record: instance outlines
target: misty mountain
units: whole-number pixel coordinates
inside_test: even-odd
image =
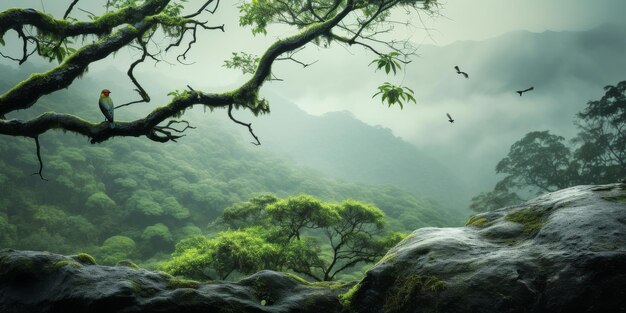
[[[588,101],[598,99],[604,94],[603,87],[626,79],[626,29],[609,23],[590,30],[578,32],[565,31],[561,32],[548,31],[540,33],[517,31],[484,41],[463,41],[440,47],[425,45],[419,49],[420,56],[411,67],[417,71],[407,77],[404,83],[414,88],[420,105],[415,115],[404,116],[396,114],[384,121],[374,117],[364,120],[370,124],[378,123],[390,128],[399,136],[425,150],[452,169],[467,181],[474,194],[481,190],[491,189],[497,178],[494,170],[496,163],[506,155],[511,145],[529,132],[547,130],[570,139],[578,132],[573,122],[575,114],[583,109]],[[443,122],[445,112],[449,112],[457,119],[453,128]],[[460,78],[453,68],[456,64],[469,73],[470,79]],[[514,92],[531,86],[536,88],[521,97]]]
[[[333,112],[318,116],[308,114],[295,105],[277,97],[273,97],[271,117],[258,119],[252,123],[263,137],[263,142],[282,155],[287,156],[298,164],[318,170],[331,177],[345,180],[379,184],[389,184],[411,192],[421,197],[430,198],[464,213],[466,206],[465,200],[468,195],[467,189],[453,172],[423,151],[395,136],[390,129],[379,126],[370,126],[357,119],[349,112]]]

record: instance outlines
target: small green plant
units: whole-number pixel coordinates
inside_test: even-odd
[[[412,102],[416,103],[413,90],[407,87],[397,86],[393,85],[389,82],[385,82],[384,84],[378,87],[379,91],[372,96],[372,98],[382,94],[381,100],[383,103],[386,101],[389,107],[397,103],[403,110],[403,101],[408,102],[412,101]]]

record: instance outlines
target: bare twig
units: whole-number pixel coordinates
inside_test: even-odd
[[[258,138],[254,133],[251,127],[251,123],[244,123],[235,119],[232,114],[233,105],[231,104],[229,104],[228,110],[228,114],[231,120],[238,124],[242,125],[247,127],[249,131],[256,141],[256,143],[254,142],[250,142],[253,144],[259,146],[257,145],[261,145],[261,144]]]
[[[72,2],[66,11],[63,17],[63,19],[67,19],[67,18],[71,12],[73,8],[79,1],[80,0],[73,0]]]
[[[40,164],[38,172],[31,174],[34,175],[38,175],[41,179],[42,180],[46,181],[48,180],[44,178],[42,174],[43,168],[43,162],[41,156],[39,139],[38,136],[35,136],[34,138],[36,145],[36,152],[39,163]]]
[[[92,17],[96,17],[96,15],[89,11],[82,9],[83,8],[79,8],[77,9],[91,16]]]
[[[141,38],[136,39],[139,43],[143,51],[142,55],[139,59],[132,63],[127,72],[128,76],[136,87],[135,91],[140,95],[141,99],[120,105],[115,107],[115,109],[134,104],[146,102],[150,102],[150,97],[146,91],[141,85],[135,77],[133,72],[136,66],[141,63],[144,62],[146,58],[149,54],[147,50],[147,44],[141,40]]]
[[[182,17],[185,18],[192,18],[200,14],[205,10],[207,6],[211,4],[214,0],[209,0],[203,4],[195,13],[184,16]],[[206,11],[211,13],[212,14],[213,14],[219,5],[219,0],[217,0],[217,1],[216,5],[212,11],[211,11],[207,9]]]

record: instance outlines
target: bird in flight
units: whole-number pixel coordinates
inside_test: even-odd
[[[446,113],[447,117],[448,117],[448,121],[451,123],[454,123],[454,118],[453,120],[449,113]]]
[[[469,76],[466,72],[460,71],[459,67],[458,66],[454,66],[454,67],[457,72],[457,74],[462,74],[467,80],[469,77]]]
[[[105,117],[105,118],[109,123],[109,128],[113,129],[115,127],[114,122],[114,107],[113,102],[111,98],[109,95],[111,92],[107,89],[105,89],[101,91],[101,92],[99,100],[99,105],[100,109]]]
[[[516,91],[521,97],[523,93],[534,90],[534,87],[530,86],[532,87],[526,88],[528,89]]]

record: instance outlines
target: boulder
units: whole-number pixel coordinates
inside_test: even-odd
[[[278,313],[297,312],[339,312],[342,308],[337,296],[343,289],[309,283],[292,275],[270,271],[263,271],[237,282],[211,282],[201,283],[196,281],[179,279],[162,272],[154,272],[122,264],[118,266],[102,266],[93,264],[85,255],[71,257],[45,252],[8,250],[0,250],[0,312],[6,313],[53,312],[91,313],[174,312],[198,313],[215,312],[274,312]]]
[[[547,194],[522,204],[472,216],[464,228],[422,228],[415,231],[387,254],[350,293],[349,306],[354,312],[470,312],[474,313],[561,312],[626,312],[626,183],[598,186],[579,186]]]

